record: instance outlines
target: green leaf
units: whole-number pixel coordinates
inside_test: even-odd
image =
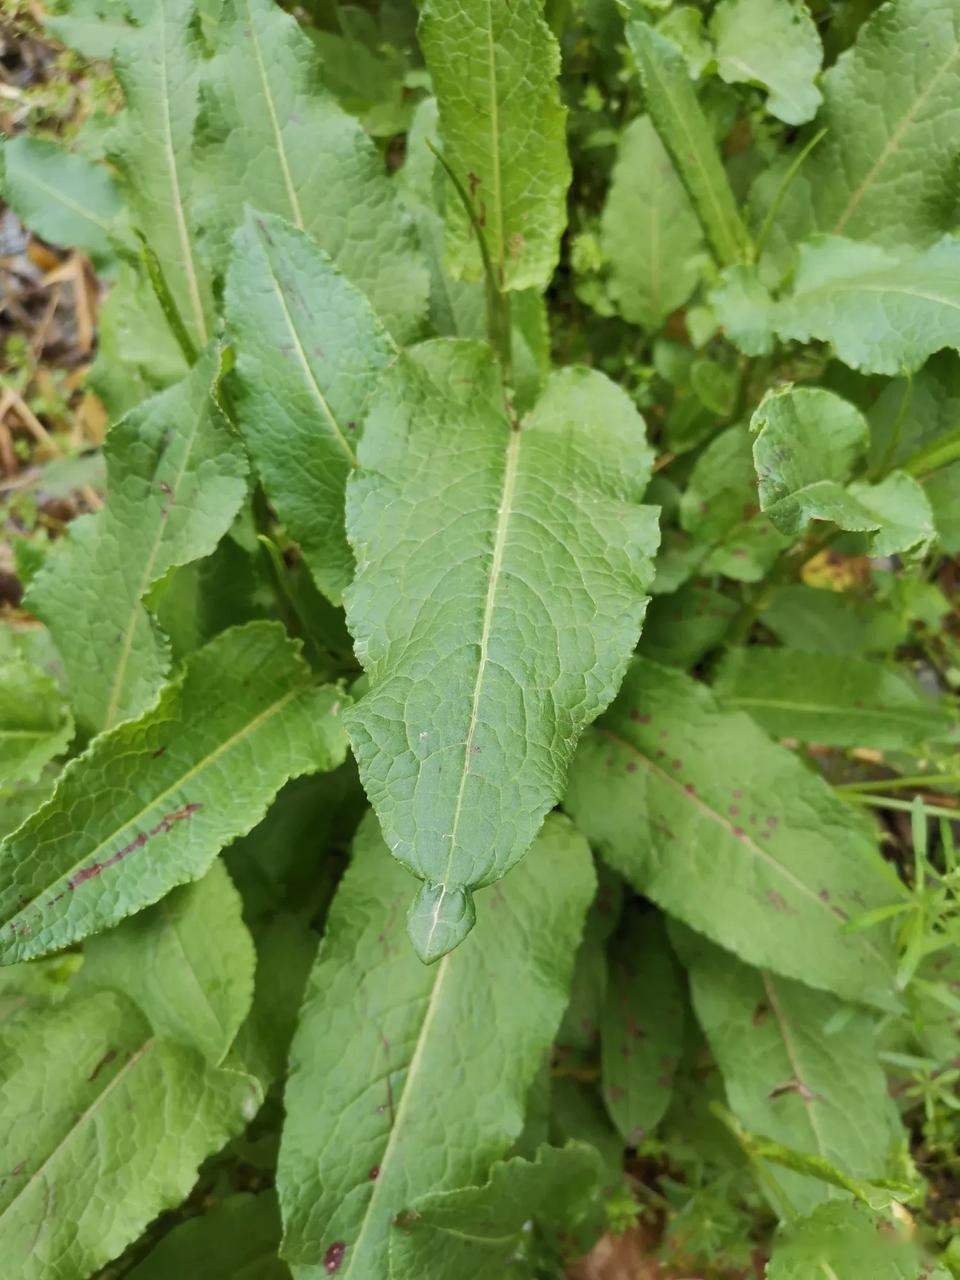
[[[45,765],[69,746],[74,731],[73,720],[53,678],[38,668],[14,656],[5,655],[0,666],[0,777],[5,782],[36,780]]]
[[[699,281],[703,264],[703,240],[700,224],[670,158],[648,116],[641,116],[630,124],[622,136],[601,222],[603,255],[610,263],[609,292],[626,321],[656,331],[670,313],[685,303]]]
[[[794,243],[812,230],[891,246],[926,246],[955,225],[955,159],[960,141],[960,9],[956,0],[896,0],[880,7],[862,27],[855,44],[822,77],[824,104],[819,119],[828,134],[789,186],[777,223],[779,240]],[[774,171],[770,176],[777,185],[782,174]]]
[[[638,651],[653,661],[688,669],[724,639],[740,609],[737,601],[712,588],[687,583],[671,594],[653,597],[646,620]]]
[[[358,561],[357,578],[345,595],[348,622],[371,689],[345,718],[363,781],[392,852],[424,883],[409,916],[411,938],[424,961],[435,960],[463,939],[473,924],[472,890],[500,877],[523,856],[560,792],[578,734],[612,699],[640,631],[657,535],[654,509],[639,506],[651,466],[642,421],[626,394],[596,372],[571,367],[552,376],[537,404],[519,425],[509,418],[495,360],[483,344],[439,340],[402,354],[381,380],[366,422],[357,471],[348,484],[347,530]]]
[[[238,423],[269,497],[290,536],[298,542],[317,585],[336,603],[353,577],[353,561],[344,530],[344,494],[347,477],[356,464],[355,451],[366,403],[395,348],[366,300],[304,234],[280,219],[248,211],[246,222],[236,235],[226,289],[227,327],[236,348],[235,410]]]
[[[226,632],[188,659],[180,679],[166,687],[156,705],[141,717],[97,738],[85,754],[68,765],[52,799],[0,847],[0,961],[6,963],[42,955],[96,932],[157,901],[173,887],[201,877],[221,848],[256,824],[282,783],[290,777],[341,763],[346,746],[338,712],[345,698],[335,688],[315,686],[303,661],[278,624],[256,623]]]
[[[750,432],[739,424],[716,435],[697,458],[680,502],[680,525],[702,545],[698,550],[703,570],[745,581],[760,580],[787,544],[787,539],[776,530],[766,515],[760,514]]]
[[[681,975],[668,942],[662,919],[657,914],[628,911],[611,948],[609,973],[601,1030],[601,1060],[603,1095],[607,1110],[627,1145],[637,1146],[643,1138],[650,1136],[665,1113],[672,1097],[674,1073],[681,1054],[684,1022],[684,991]]]
[[[127,103],[116,132],[110,134],[110,158],[121,172],[132,224],[141,232],[162,266],[164,278],[182,322],[196,349],[204,347],[212,333],[212,298],[210,277],[198,253],[192,214],[196,177],[191,152],[198,105],[200,42],[192,30],[193,0],[155,0],[142,26],[133,29],[117,46],[114,67]]]
[[[865,455],[869,444],[869,428],[860,410],[831,391],[820,388],[796,388],[790,386],[767,393],[751,419],[750,428],[756,435],[753,450],[761,506],[785,534],[801,533],[811,518],[828,519],[843,515],[844,503],[855,514],[857,504],[848,502],[843,487]],[[873,527],[867,514],[859,527]]]
[[[115,989],[129,996],[143,1011],[158,1035],[199,1050],[215,1066],[223,1061],[250,1006],[253,993],[255,957],[253,945],[241,915],[241,900],[221,862],[215,862],[198,882],[175,889],[154,906],[89,941],[84,948],[84,963],[77,986],[86,989]]]
[[[821,1206],[791,1229],[786,1239],[776,1244],[766,1272],[767,1280],[842,1280],[917,1280],[918,1274],[933,1280],[949,1280],[947,1272],[941,1268],[921,1268],[922,1261],[913,1245],[897,1235],[887,1221],[879,1221],[864,1208],[854,1203],[846,1202]]]
[[[2,189],[4,198],[25,226],[50,243],[82,250],[98,263],[105,264],[114,256],[110,238],[121,208],[120,196],[109,170],[78,155],[71,154],[54,143],[22,133],[4,143],[2,151]]]
[[[689,971],[694,1009],[722,1073],[729,1106],[745,1128],[826,1160],[856,1178],[883,1176],[891,1147],[901,1134],[897,1114],[888,1097],[885,1077],[879,1064],[870,1015],[836,999],[833,995],[746,965],[697,936],[679,932],[680,953]],[[827,1185],[801,1175],[776,1170],[775,1177],[796,1209],[803,1213],[839,1192]]]
[[[898,253],[834,236],[821,236],[801,246],[792,293],[774,307],[773,324],[782,339],[804,342],[817,340],[831,343],[841,361],[860,372],[893,375],[918,369],[930,355],[945,347],[960,347],[960,240],[948,237],[920,253]]]
[[[890,655],[906,634],[906,622],[888,605],[879,600],[800,584],[789,584],[776,588],[759,615],[763,624],[788,648],[828,654],[846,654],[858,657],[871,654]]]
[[[277,1256],[280,1238],[280,1221],[276,1197],[271,1190],[256,1195],[244,1194],[231,1195],[199,1216],[187,1219],[166,1234],[143,1262],[127,1273],[130,1280],[167,1280],[176,1275],[202,1275],[203,1280],[289,1280],[289,1270]]]
[[[882,928],[847,935],[845,921],[867,909],[888,904],[897,892],[877,853],[875,829],[789,751],[773,743],[745,714],[721,711],[708,689],[676,671],[638,659],[631,667],[615,705],[584,737],[571,770],[565,807],[610,864],[663,909],[750,962],[850,998],[890,1006],[893,958],[890,936]]]
[[[271,0],[225,0],[217,29],[217,53],[205,70],[204,103],[196,157],[204,175],[201,215],[212,256],[222,265],[233,228],[241,222],[245,203],[288,220],[314,240],[331,257],[349,281],[367,294],[376,312],[399,341],[413,338],[425,311],[428,277],[415,242],[413,225],[384,170],[381,156],[360,125],[323,91],[311,41],[293,17]]]
[[[257,1084],[248,1076],[207,1066],[195,1051],[157,1039],[135,1007],[122,997],[107,992],[72,1000],[23,1020],[0,1033],[0,1086],[5,1102],[0,1123],[7,1175],[0,1186],[0,1221],[5,1267],[23,1280],[48,1280],[53,1275],[87,1276],[121,1252],[161,1211],[178,1205],[193,1185],[200,1162],[223,1145],[257,1110],[260,1100]]]
[[[769,113],[788,124],[799,125],[813,118],[822,99],[816,84],[823,53],[816,25],[803,0],[721,0],[710,19],[710,33],[715,45],[718,74],[725,82],[761,85],[768,93],[766,108]]]
[[[488,890],[478,927],[462,947],[431,968],[421,964],[404,939],[403,904],[408,890],[405,872],[389,855],[370,817],[359,831],[352,863],[334,901],[292,1050],[278,1182],[285,1227],[284,1256],[304,1274],[321,1276],[339,1260],[341,1280],[361,1280],[385,1274],[393,1218],[422,1195],[462,1187],[487,1176],[491,1162],[505,1154],[522,1130],[526,1095],[560,1022],[577,944],[595,881],[587,844],[565,820],[552,816],[528,858],[503,885]]]
[[[673,43],[642,21],[629,21],[626,28],[629,45],[637,61],[643,84],[646,107],[697,212],[718,261],[723,266],[732,265],[748,255],[749,237],[740,216],[708,123],[698,102],[683,56]]]
[[[747,711],[769,734],[823,744],[872,747],[884,750],[909,750],[925,743],[953,739],[960,728],[957,710],[945,699],[932,698],[907,673],[852,654],[805,653],[797,649],[752,648],[729,650],[718,672],[713,690],[724,707]]]
[[[494,1165],[486,1185],[434,1193],[414,1202],[409,1217],[403,1217],[392,1234],[390,1249],[390,1280],[462,1280],[518,1280],[532,1275],[531,1229],[569,1236],[597,1200],[603,1170],[596,1150],[584,1143],[571,1143],[561,1148],[542,1146],[533,1162],[517,1158]]]
[[[951,554],[960,550],[960,508],[954,499],[960,480],[960,360],[954,351],[945,351],[935,356],[912,379],[899,379],[887,385],[869,412],[873,444],[872,459],[875,466],[900,466],[921,480],[932,508],[937,531],[945,550]]]
[[[566,224],[566,194],[571,172],[565,140],[565,110],[561,105],[557,79],[560,68],[560,50],[542,15],[542,0],[517,5],[509,0],[427,0],[421,11],[418,34],[439,107],[439,130],[446,156],[472,200],[501,289],[545,288],[557,263],[560,237]],[[446,200],[447,261],[454,276],[480,278],[480,258],[471,223],[458,199]]]
[[[600,881],[596,898],[588,912],[572,975],[568,1002],[553,1051],[558,1060],[579,1062],[587,1055],[591,1055],[599,1043],[601,1015],[606,992],[608,969],[606,951],[607,942],[618,921],[621,905],[621,884],[620,879],[599,866]],[[549,1095],[549,1077],[545,1092]]]
[[[771,328],[772,299],[752,266],[734,265],[722,271],[718,284],[707,294],[717,322],[726,337],[748,356],[769,355],[773,349],[773,334]]]
[[[754,454],[762,510],[782,533],[803,533],[811,520],[829,520],[846,531],[871,532],[870,553],[876,556],[893,555],[932,541],[935,536],[932,512],[920,483],[902,472],[893,472],[877,485],[861,482],[845,485],[869,447],[869,428],[861,411],[834,393],[821,388],[787,388],[767,393],[750,422],[755,433]]]
[[[98,731],[138,715],[154,701],[169,668],[168,647],[142,601],[171,568],[208,555],[230,526],[246,494],[246,458],[212,396],[220,364],[213,351],[203,358],[183,382],[151,399],[112,427],[107,439],[108,499],[103,511],[74,523],[69,539],[32,582],[27,603],[52,631],[70,680],[73,705],[83,726]]]

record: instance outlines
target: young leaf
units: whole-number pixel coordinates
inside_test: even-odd
[[[862,27],[853,48],[836,62],[823,77],[824,104],[819,119],[827,134],[790,184],[777,221],[780,236],[795,241],[813,230],[894,247],[927,245],[955,225],[955,176],[953,161],[960,143],[960,11],[956,0],[896,0],[880,7]]]
[[[83,250],[96,262],[106,264],[114,254],[110,239],[122,206],[115,182],[107,167],[93,163],[82,156],[71,154],[52,142],[22,133],[4,143],[2,151],[2,189],[4,198],[25,226],[52,243]]]
[[[200,1215],[181,1222],[166,1233],[144,1261],[127,1273],[130,1280],[169,1280],[173,1276],[194,1274],[208,1280],[289,1280],[289,1270],[277,1255],[280,1239],[280,1217],[275,1193],[271,1190],[255,1194],[232,1194]]]
[[[750,426],[756,437],[753,448],[761,507],[785,534],[801,533],[810,518],[829,518],[847,499],[843,487],[865,455],[869,442],[869,426],[859,409],[831,391],[820,388],[785,388],[768,393],[752,416]]]
[[[0,1230],[5,1268],[23,1280],[47,1280],[56,1273],[85,1277],[116,1256],[162,1211],[180,1204],[193,1185],[200,1162],[221,1147],[256,1112],[261,1098],[252,1077],[208,1066],[197,1052],[156,1038],[138,1010],[123,997],[105,991],[37,1013],[0,1032],[0,1089],[4,1098],[0,1136],[8,1172],[0,1185]]]
[[[156,0],[141,24],[117,46],[114,68],[123,90],[126,106],[117,132],[110,137],[110,155],[123,177],[131,219],[162,266],[164,278],[187,334],[197,349],[204,347],[212,333],[212,299],[210,278],[198,254],[192,216],[195,176],[191,150],[197,114],[199,71],[199,43],[191,28],[194,0]],[[140,287],[150,290],[145,280]]]
[[[601,223],[603,253],[610,263],[610,294],[626,321],[655,331],[671,312],[685,303],[699,281],[703,264],[703,240],[700,224],[670,158],[648,116],[641,116],[630,124],[622,136]]]
[[[817,27],[803,0],[721,0],[710,19],[710,33],[715,45],[718,73],[725,82],[759,84],[768,91],[766,111],[788,124],[799,125],[813,118],[822,99],[816,84],[823,54]]]
[[[285,1230],[283,1254],[297,1268],[337,1269],[343,1280],[385,1275],[393,1218],[423,1194],[461,1187],[482,1179],[522,1132],[526,1095],[560,1021],[577,944],[595,881],[587,844],[566,820],[552,816],[527,859],[505,883],[490,890],[476,930],[457,952],[426,968],[409,949],[402,930],[407,875],[389,855],[371,818],[360,828],[351,865],[334,901],[292,1050],[278,1181]]]
[[[627,23],[628,42],[637,61],[643,84],[646,107],[700,218],[705,233],[721,266],[733,265],[748,255],[749,239],[741,219],[708,123],[698,102],[683,56],[673,43],[644,22],[634,20]]]
[[[655,509],[638,506],[650,472],[643,422],[628,397],[598,373],[572,367],[552,376],[541,398],[521,424],[510,421],[496,363],[486,345],[438,340],[401,355],[380,381],[359,448],[361,468],[348,482],[347,531],[357,556],[358,576],[345,595],[348,622],[371,688],[345,719],[364,783],[393,854],[425,882],[409,914],[410,935],[421,958],[432,962],[463,939],[473,924],[472,890],[502,877],[524,854],[561,790],[578,734],[612,699],[640,630],[657,536]]]
[[[773,324],[782,339],[804,342],[815,340],[830,342],[841,361],[862,372],[893,375],[918,369],[931,354],[945,347],[960,347],[960,240],[948,237],[920,253],[898,253],[834,236],[823,236],[802,245],[792,293],[774,308]]]
[[[345,276],[368,296],[374,308],[399,341],[414,337],[426,306],[428,275],[416,245],[412,223],[383,169],[381,157],[358,123],[322,91],[314,49],[305,31],[273,0],[225,0],[217,27],[217,52],[205,71],[204,106],[198,142],[198,164],[202,167],[204,196],[201,220],[206,225],[212,255],[222,262],[233,227],[241,221],[245,202],[267,213],[279,214],[308,235],[331,257]]]
[[[921,1275],[927,1280],[950,1280],[944,1268],[924,1266],[915,1246],[895,1233],[886,1221],[879,1221],[860,1205],[847,1201],[822,1206],[792,1227],[785,1239],[776,1244],[766,1272],[767,1280],[809,1280],[813,1277],[840,1280],[915,1280]]]
[[[840,746],[861,746],[892,750],[909,750],[930,742],[956,739],[960,726],[957,709],[946,700],[933,698],[904,672],[852,654],[805,653],[798,650],[753,647],[728,651],[713,688],[723,707],[746,710],[771,735]]]
[[[859,410],[834,393],[821,388],[787,388],[767,394],[751,418],[751,429],[757,433],[753,448],[762,510],[782,533],[795,534],[804,531],[811,519],[830,521],[846,531],[871,532],[870,551],[877,556],[897,554],[932,541],[935,535],[932,513],[921,485],[903,472],[893,472],[876,486],[863,482],[845,485],[858,461],[866,454],[869,442],[868,424]]]
[[[142,602],[149,591],[173,567],[209,554],[230,526],[246,493],[246,458],[212,397],[220,363],[214,351],[202,358],[183,382],[148,401],[114,426],[107,438],[108,498],[104,511],[74,523],[69,540],[34,579],[27,599],[31,608],[50,628],[70,679],[72,700],[80,722],[91,731],[103,730],[140,713],[154,701],[169,667],[167,644]]]
[[[470,196],[492,260],[499,289],[545,288],[557,263],[560,237],[566,223],[566,194],[571,172],[565,140],[565,115],[557,83],[561,60],[558,45],[542,14],[542,0],[517,5],[507,0],[427,0],[422,9],[418,34],[438,102],[440,135],[447,157]],[[480,258],[473,228],[459,200],[445,200],[448,263],[454,276],[480,277]]]
[[[367,399],[395,348],[367,301],[305,235],[281,219],[248,211],[245,223],[236,234],[226,288],[226,321],[236,349],[235,408],[238,423],[269,497],[288,533],[298,542],[318,587],[336,603],[353,576],[353,560],[343,527],[345,479],[356,464],[355,451]]]
[[[598,1152],[584,1143],[571,1143],[561,1148],[542,1146],[533,1162],[517,1158],[494,1165],[486,1185],[432,1193],[414,1202],[410,1216],[402,1219],[392,1234],[390,1248],[390,1280],[463,1280],[506,1280],[534,1274],[519,1260],[529,1256],[530,1227],[568,1239],[588,1212],[596,1207],[603,1170]]]
[[[694,1010],[720,1068],[731,1110],[746,1128],[792,1148],[821,1157],[856,1178],[883,1176],[890,1149],[901,1133],[897,1115],[888,1098],[885,1078],[877,1057],[870,1015],[845,1004],[831,995],[761,969],[753,969],[694,935],[679,931],[680,954],[689,970]],[[802,1213],[838,1193],[827,1184],[779,1169],[772,1175],[781,1183],[791,1203]]]
[[[73,720],[53,678],[38,668],[14,656],[5,656],[0,671],[0,777],[5,782],[37,780],[44,766],[54,757],[65,750],[73,737]]]
[[[681,974],[671,950],[661,918],[654,913],[628,912],[611,949],[609,975],[601,1029],[603,1098],[609,1113],[627,1145],[636,1146],[657,1127],[671,1101],[674,1073],[681,1054],[684,1022],[684,992]]]
[[[255,955],[252,941],[241,916],[241,900],[223,864],[216,861],[198,882],[177,888],[155,905],[89,941],[84,949],[84,962],[77,986],[84,989],[115,989],[129,996],[143,1011],[158,1035],[199,1050],[214,1065],[222,1063],[250,1006],[253,993]]]
[[[773,743],[745,714],[720,711],[708,689],[674,670],[636,660],[612,709],[584,737],[571,770],[565,807],[614,868],[669,913],[752,963],[857,1000],[889,1007],[893,960],[891,938],[882,928],[846,935],[843,924],[866,909],[888,904],[898,890],[888,881],[871,826],[789,751]]]
[[[346,746],[339,713],[344,697],[333,688],[315,686],[303,660],[277,624],[255,623],[226,632],[188,659],[181,679],[167,686],[155,706],[141,717],[97,738],[87,752],[67,767],[53,797],[22,827],[0,845],[0,963],[40,956],[96,932],[155,902],[176,885],[200,878],[221,848],[256,824],[283,781],[308,771],[331,768],[342,761]]]

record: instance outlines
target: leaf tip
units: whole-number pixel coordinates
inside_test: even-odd
[[[431,965],[459,945],[477,922],[472,892],[465,888],[452,888],[439,884],[425,882],[408,910],[407,930],[415,951],[424,964]]]

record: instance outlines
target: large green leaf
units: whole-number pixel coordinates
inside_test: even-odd
[[[805,342],[814,339],[831,343],[841,361],[862,372],[893,375],[918,369],[930,355],[946,347],[960,347],[960,240],[948,236],[922,253],[900,253],[834,236],[823,236],[801,246],[793,290],[774,310],[773,323],[781,338]]]
[[[307,236],[279,218],[249,212],[245,224],[236,234],[226,289],[227,326],[236,348],[235,406],[238,423],[271,500],[288,533],[297,540],[317,585],[336,603],[353,576],[353,561],[344,530],[344,495],[347,476],[356,464],[356,447],[367,400],[385,364],[392,358],[395,348],[368,303]]]
[[[893,959],[891,940],[882,927],[847,935],[843,925],[864,910],[892,902],[898,893],[879,858],[873,828],[789,751],[775,744],[745,714],[721,711],[707,688],[676,671],[638,659],[629,671],[619,698],[602,720],[585,734],[572,768],[565,804],[583,831],[618,871],[662,908],[750,962],[851,998],[890,1005]]]
[[[463,946],[433,967],[424,967],[405,942],[403,919],[407,875],[389,855],[371,817],[360,830],[352,863],[334,901],[292,1050],[278,1182],[285,1229],[284,1254],[300,1275],[313,1277],[337,1270],[344,1280],[385,1276],[391,1224],[419,1195],[461,1187],[482,1179],[522,1132],[526,1095],[560,1022],[583,920],[595,883],[587,844],[564,819],[552,816],[528,858],[505,883],[488,890],[479,925]]]
[[[880,7],[860,31],[856,43],[823,77],[824,104],[819,119],[828,133],[789,186],[777,223],[779,240],[791,243],[813,230],[892,246],[927,245],[955,225],[955,158],[960,147],[960,5],[957,0],[895,0]],[[763,181],[771,196],[783,177],[780,169]]]
[[[193,215],[196,177],[191,151],[198,110],[200,43],[192,28],[194,0],[156,0],[141,27],[132,28],[117,47],[114,66],[127,103],[116,131],[110,135],[110,157],[121,171],[132,224],[143,234],[160,263],[167,287],[188,335],[197,349],[205,346],[212,332],[213,307],[210,277],[198,252]]]
[[[415,1202],[408,1219],[404,1218],[392,1236],[390,1248],[390,1280],[463,1280],[526,1280],[534,1274],[531,1240],[542,1233],[561,1238],[568,1244],[577,1225],[597,1202],[603,1166],[595,1149],[583,1143],[571,1143],[561,1148],[542,1146],[533,1162],[517,1158],[494,1165],[486,1185],[432,1193]]]
[[[627,1144],[634,1147],[653,1132],[671,1101],[674,1075],[682,1050],[685,1000],[682,977],[668,941],[661,916],[650,912],[628,911],[611,948],[609,973],[601,1029],[603,1095],[607,1110]]]
[[[671,312],[685,303],[699,280],[703,263],[703,240],[700,224],[670,158],[648,116],[641,116],[630,124],[622,136],[601,223],[603,254],[610,264],[609,293],[625,320],[651,330],[657,329]]]
[[[353,284],[366,293],[377,312],[400,341],[413,337],[419,327],[426,305],[428,277],[416,244],[413,225],[385,172],[380,154],[359,124],[323,91],[313,45],[296,20],[272,0],[225,0],[216,33],[217,53],[205,70],[204,107],[198,141],[198,162],[203,172],[203,221],[213,256],[223,265],[231,232],[242,219],[244,204],[284,217],[313,238]]]
[[[122,996],[104,992],[38,1012],[0,1032],[0,1131],[7,1173],[0,1184],[0,1235],[5,1269],[20,1280],[87,1276],[120,1253],[162,1210],[178,1206],[193,1185],[200,1162],[221,1147],[256,1112],[261,1096],[252,1077],[207,1066],[197,1052],[156,1038],[140,1013]]]
[[[699,216],[707,237],[720,264],[726,266],[740,261],[747,253],[749,240],[719,155],[710,126],[700,106],[683,56],[674,44],[646,23],[635,20],[627,23],[628,42],[640,69],[647,109]]]
[[[144,596],[174,567],[209,554],[230,526],[245,496],[247,463],[242,449],[212,398],[219,362],[214,352],[208,353],[182,382],[151,399],[114,426],[107,437],[108,499],[103,511],[74,523],[68,540],[32,583],[28,598],[31,609],[49,626],[70,679],[73,705],[83,726],[95,732],[137,715],[154,701],[169,667],[168,646],[144,605]]]
[[[241,901],[223,864],[218,861],[195,883],[175,889],[155,905],[90,940],[84,948],[84,964],[77,984],[84,988],[121,990],[143,1010],[157,1034],[195,1048],[214,1064],[222,1063],[250,1006],[253,993],[255,957],[253,945],[241,915]]]
[[[38,235],[52,243],[84,250],[97,262],[107,262],[112,255],[110,236],[115,227],[121,204],[115,181],[107,168],[64,150],[52,142],[23,133],[5,142],[2,151],[2,186],[4,198],[23,223]]]
[[[793,583],[776,588],[765,603],[760,614],[764,627],[773,633],[781,643],[792,649],[829,654],[846,654],[858,657],[874,654],[889,656],[907,633],[907,619],[880,599]]]
[[[231,1195],[211,1209],[180,1223],[165,1235],[144,1261],[128,1272],[129,1280],[169,1280],[176,1275],[200,1275],[205,1280],[289,1280],[289,1270],[277,1255],[280,1238],[280,1219],[275,1193],[271,1190],[256,1195],[244,1194]]]
[[[820,1206],[808,1217],[793,1225],[785,1239],[776,1243],[766,1271],[767,1280],[854,1280],[916,1280],[919,1275],[926,1280],[949,1280],[948,1272],[940,1267],[925,1266],[914,1245],[895,1231],[887,1220],[877,1220],[862,1206],[849,1202]]]
[[[929,742],[957,738],[960,725],[957,709],[947,699],[932,697],[904,671],[850,654],[806,653],[795,649],[749,648],[729,650],[718,672],[714,690],[723,706],[746,711],[774,736],[842,746],[859,746],[908,751]]]
[[[494,358],[483,343],[436,341],[401,355],[380,381],[359,448],[360,467],[348,484],[347,529],[359,563],[357,578],[346,594],[347,616],[371,689],[345,718],[364,783],[392,852],[424,882],[408,921],[420,957],[433,961],[461,941],[473,924],[472,889],[499,878],[522,857],[560,792],[579,732],[611,701],[639,634],[657,539],[655,510],[639,505],[651,466],[642,421],[627,395],[598,373],[572,367],[552,376],[542,397],[520,424],[510,419]]]
[[[67,767],[53,797],[0,848],[0,961],[7,963],[44,954],[102,929],[156,901],[176,885],[200,878],[221,848],[256,824],[281,785],[290,777],[340,764],[346,748],[339,712],[344,699],[335,688],[315,686],[302,658],[277,624],[255,623],[225,632],[188,659],[182,678],[166,687],[156,705],[143,716],[97,738],[87,752]]]
[[[4,782],[36,780],[45,765],[68,747],[74,731],[72,717],[53,678],[37,667],[13,655],[5,655],[0,666],[0,777]]]
[[[722,1073],[729,1106],[746,1129],[799,1151],[821,1157],[851,1176],[863,1178],[883,1177],[892,1148],[903,1134],[878,1060],[870,1014],[845,1004],[832,995],[747,965],[685,930],[679,936],[681,954],[689,970],[694,1009]],[[796,1209],[804,1213],[825,1199],[844,1195],[838,1189],[798,1173],[770,1168],[768,1173],[781,1184]]]
[[[816,114],[821,98],[816,82],[822,59],[822,47],[815,22],[802,0],[721,0],[710,19],[710,33],[714,42],[719,76],[728,83],[760,84],[768,91],[766,110],[790,125],[802,124]]]
[[[421,11],[419,37],[438,102],[440,134],[447,157],[472,201],[474,213],[483,231],[500,289],[545,288],[557,263],[560,237],[566,223],[566,190],[571,177],[565,137],[565,115],[556,81],[561,63],[558,45],[542,14],[542,0],[517,4],[507,0],[427,0]],[[447,260],[455,275],[480,276],[480,257],[473,228],[459,200],[446,200]]]

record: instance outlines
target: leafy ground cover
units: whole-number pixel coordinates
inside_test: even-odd
[[[693,5],[661,0],[392,0],[283,7],[271,0],[70,0],[7,6],[0,53],[3,134],[0,653],[0,1242],[4,1274],[36,1280],[274,1277],[867,1280],[960,1276],[958,1227],[960,555],[960,4],[955,0],[727,0]]]

